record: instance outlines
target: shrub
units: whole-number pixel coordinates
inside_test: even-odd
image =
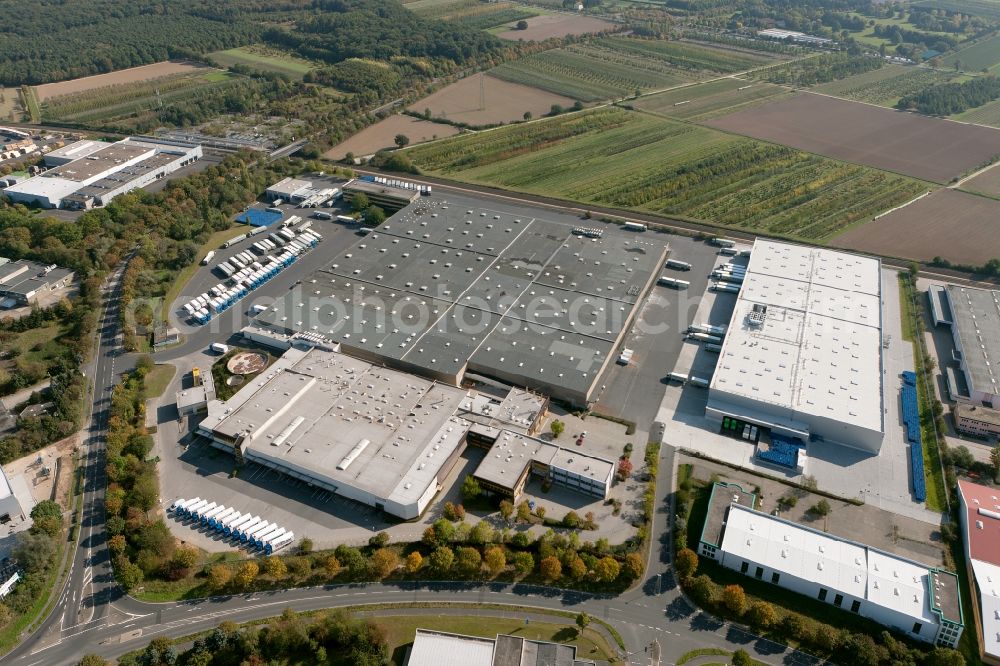
[[[420,570],[423,563],[423,558],[419,551],[413,551],[406,557],[406,569],[408,573],[414,573]]]
[[[387,548],[381,548],[372,555],[370,563],[370,569],[373,575],[380,579],[384,578],[391,574],[399,565],[399,560],[398,556],[394,550]]]
[[[563,517],[562,522],[563,526],[568,528],[575,529],[579,527],[580,523],[580,519],[578,515],[574,511],[570,511]]]
[[[637,553],[629,553],[625,559],[625,571],[629,578],[633,580],[637,579],[642,575],[644,568],[644,564],[641,556]]]
[[[491,574],[495,576],[503,570],[506,566],[506,555],[503,548],[495,546],[486,550],[484,560],[487,568]]]
[[[375,548],[382,548],[386,546],[390,541],[390,537],[388,533],[384,532],[380,532],[370,537],[369,541],[369,545]]]
[[[831,507],[829,503],[826,499],[821,499],[808,510],[816,516],[825,517],[831,512]]]
[[[287,574],[287,567],[285,563],[281,558],[275,556],[271,556],[264,559],[264,570],[266,574],[276,579],[284,578]]]
[[[451,569],[455,559],[453,551],[448,546],[439,546],[430,554],[430,563],[432,568],[439,573],[444,573]]]
[[[535,566],[535,561],[533,555],[529,552],[522,552],[524,551],[514,554],[513,564],[517,573],[521,575],[526,575],[532,572]]]
[[[679,579],[682,583],[690,580],[697,570],[699,560],[695,552],[687,548],[683,548],[682,550],[678,551],[675,560],[675,568]]]
[[[470,575],[478,572],[482,565],[482,558],[479,551],[473,547],[462,547],[458,549],[456,560],[458,568],[463,572]]]
[[[617,578],[621,570],[621,567],[617,560],[609,556],[600,559],[597,563],[594,569],[595,574],[598,580],[604,582],[612,582]]]
[[[540,571],[546,580],[552,582],[559,580],[561,576],[562,566],[560,560],[553,556],[549,556],[542,559],[540,563]]]
[[[773,606],[768,602],[758,601],[751,604],[748,613],[750,623],[755,627],[761,630],[766,630],[774,626],[778,621],[778,616]]]
[[[482,492],[481,488],[477,480],[472,475],[468,475],[463,482],[461,489],[462,495],[466,501],[470,501],[476,499]]]

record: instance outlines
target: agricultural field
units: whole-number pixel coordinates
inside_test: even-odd
[[[232,85],[239,80],[227,72],[208,68],[198,68],[192,71],[164,76],[150,80],[121,83],[100,88],[88,88],[75,93],[48,97],[41,105],[42,121],[67,121],[77,123],[110,122],[151,112],[164,105],[198,96],[212,90]]]
[[[312,62],[275,49],[258,46],[247,46],[209,53],[208,56],[222,67],[231,67],[237,65],[242,65],[259,71],[274,72],[286,75],[294,79],[299,79],[316,66]]]
[[[961,184],[960,189],[981,194],[995,198],[1000,199],[1000,165],[994,165],[994,166],[965,181]]]
[[[536,118],[550,111],[553,105],[568,107],[575,102],[569,98],[486,75],[473,75],[456,82],[413,104],[409,110],[422,114],[429,109],[432,117],[479,126],[522,120],[526,111]],[[484,95],[483,101],[479,96],[482,91]]]
[[[708,77],[711,73],[730,73],[774,61],[768,56],[714,48],[678,41],[658,41],[616,37],[595,40],[586,44],[577,44],[532,55],[494,68],[490,73],[499,78],[541,89],[585,102],[590,102],[631,95],[638,91],[668,87]]]
[[[424,18],[440,19],[466,27],[483,30],[514,23],[520,20],[533,18],[541,11],[509,2],[498,2],[484,3],[479,0],[418,0],[406,4],[406,8]]]
[[[950,116],[950,118],[966,122],[1000,128],[1000,100],[995,100],[978,107],[970,109],[964,112]]]
[[[668,117],[694,121],[702,120],[767,101],[774,101],[784,96],[790,96],[794,93],[782,87],[763,82],[756,82],[734,78],[724,78],[707,82],[690,85],[637,99],[630,103],[636,108]]]
[[[615,29],[617,24],[591,17],[559,13],[536,16],[527,19],[528,28],[524,30],[510,30],[497,33],[499,37],[510,40],[531,41],[541,41],[555,37],[596,33]]]
[[[938,255],[954,263],[981,266],[998,255],[996,239],[1000,217],[1000,201],[951,189],[941,189],[897,211],[890,213],[875,221],[850,230],[831,240],[830,244],[845,248],[904,258],[928,261]]]
[[[39,102],[43,103],[54,97],[83,93],[91,90],[126,84],[139,83],[179,74],[199,73],[209,69],[204,65],[194,63],[167,61],[108,73],[35,86],[34,90]]]
[[[820,95],[804,93],[787,99],[740,111],[707,121],[709,126],[823,155],[940,183],[946,183],[991,161],[1000,153],[1000,131],[876,107]]]
[[[923,67],[900,65],[886,65],[881,68],[814,87],[814,91],[856,101],[888,107],[893,107],[902,97],[916,93],[931,85],[949,82],[958,76],[954,73]]]
[[[995,35],[953,53],[948,54],[942,58],[942,66],[953,67],[958,63],[960,69],[967,71],[974,72],[985,70],[995,74],[1000,66],[1000,35]]]
[[[16,88],[8,88],[0,87],[0,121],[20,121],[23,113],[21,107],[19,90]]]
[[[382,148],[395,148],[394,138],[398,133],[408,137],[412,145],[438,138],[449,137],[458,134],[459,129],[453,126],[418,119],[405,115],[394,115],[366,128],[324,153],[323,158],[341,161],[349,152],[359,157],[373,154]]]
[[[952,13],[970,14],[986,18],[996,19],[1000,19],[1000,4],[994,0],[923,0],[914,4],[917,6],[926,7],[943,10]]]
[[[818,241],[910,199],[927,186],[914,180],[861,166],[843,163],[784,147],[737,137],[702,127],[617,108],[606,108],[444,140],[406,151],[425,172],[476,183],[569,199],[576,202],[627,208]]]

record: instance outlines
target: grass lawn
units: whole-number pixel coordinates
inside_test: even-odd
[[[990,70],[993,74],[1000,64],[1000,35],[996,35],[971,45],[956,52],[950,53],[942,58],[942,65],[946,67],[952,67],[959,61],[961,69],[977,72],[984,69]]]
[[[433,615],[428,613],[417,616],[404,615],[398,616],[380,616],[374,619],[385,631],[394,665],[402,666],[405,647],[413,642],[415,630],[419,628],[492,638],[500,633],[540,640],[571,644],[577,647],[577,658],[611,661],[614,652],[600,633],[589,627],[578,636],[576,626],[567,618],[566,624],[545,623],[532,621],[526,625],[523,619],[482,616]]]
[[[168,308],[172,305],[191,278],[200,267],[200,263],[210,250],[215,250],[224,242],[230,239],[247,233],[248,226],[240,224],[225,230],[213,233],[199,249],[195,262],[181,270],[177,275],[171,287],[164,297],[161,305],[159,321],[168,321]]]
[[[19,350],[21,358],[34,362],[45,362],[58,355],[62,348],[56,340],[61,334],[61,327],[59,323],[52,323],[41,328],[31,329],[18,334],[11,344],[13,348]],[[35,346],[40,346],[36,351]]]
[[[153,398],[161,396],[171,381],[175,373],[175,366],[168,364],[156,364],[153,369],[145,378],[146,398]]]

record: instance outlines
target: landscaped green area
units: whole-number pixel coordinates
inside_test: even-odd
[[[956,67],[968,71],[988,70],[994,73],[1000,62],[1000,35],[995,35],[941,58],[942,64],[949,67]]]
[[[161,396],[173,378],[176,369],[173,365],[167,364],[158,364],[145,376],[145,396],[147,399]]]
[[[169,105],[189,103],[205,96],[216,94],[239,84],[241,79],[224,72],[205,69],[205,71],[177,74],[145,81],[126,83],[54,97],[41,104],[41,119],[46,122],[101,123],[112,123],[155,115],[159,109]]]
[[[736,111],[742,108],[767,101],[775,101],[779,98],[793,94],[789,89],[763,82],[757,82],[733,78],[725,78],[687,86],[640,98],[631,104],[638,109],[669,117],[690,120],[701,120]]]
[[[819,92],[863,102],[889,107],[894,106],[902,97],[914,94],[929,86],[950,81],[959,76],[958,74],[931,68],[900,65],[888,65],[881,68],[820,85],[813,89]]]
[[[494,68],[490,73],[502,79],[531,86],[587,102],[631,95],[638,91],[663,88],[706,77],[711,73],[730,73],[770,63],[775,60],[767,55],[719,49],[681,41],[650,40],[624,37],[610,37],[542,52]]]
[[[452,178],[596,204],[633,209],[820,241],[924,191],[927,185],[914,180],[680,122],[622,109],[603,109],[483,133],[452,138],[407,150],[407,155],[424,170]]]
[[[499,634],[508,634],[528,639],[570,644],[577,646],[577,658],[604,661],[610,661],[616,653],[599,632],[589,627],[580,632],[568,617],[564,624],[533,621],[526,624],[522,618],[506,618],[478,615],[471,608],[468,615],[435,615],[425,612],[418,615],[379,615],[376,621],[384,630],[394,665],[403,666],[403,647],[413,643],[416,628],[441,631],[488,638],[494,638]]]
[[[304,74],[314,68],[314,64],[309,61],[281,51],[258,46],[246,46],[211,53],[207,56],[224,68],[240,65],[258,70],[278,73],[301,79]]]

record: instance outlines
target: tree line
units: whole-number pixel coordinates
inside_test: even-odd
[[[931,86],[915,94],[902,97],[897,104],[897,108],[904,110],[913,110],[929,115],[947,116],[980,106],[1000,98],[1000,78],[989,75],[976,77],[961,83],[948,83]]]

